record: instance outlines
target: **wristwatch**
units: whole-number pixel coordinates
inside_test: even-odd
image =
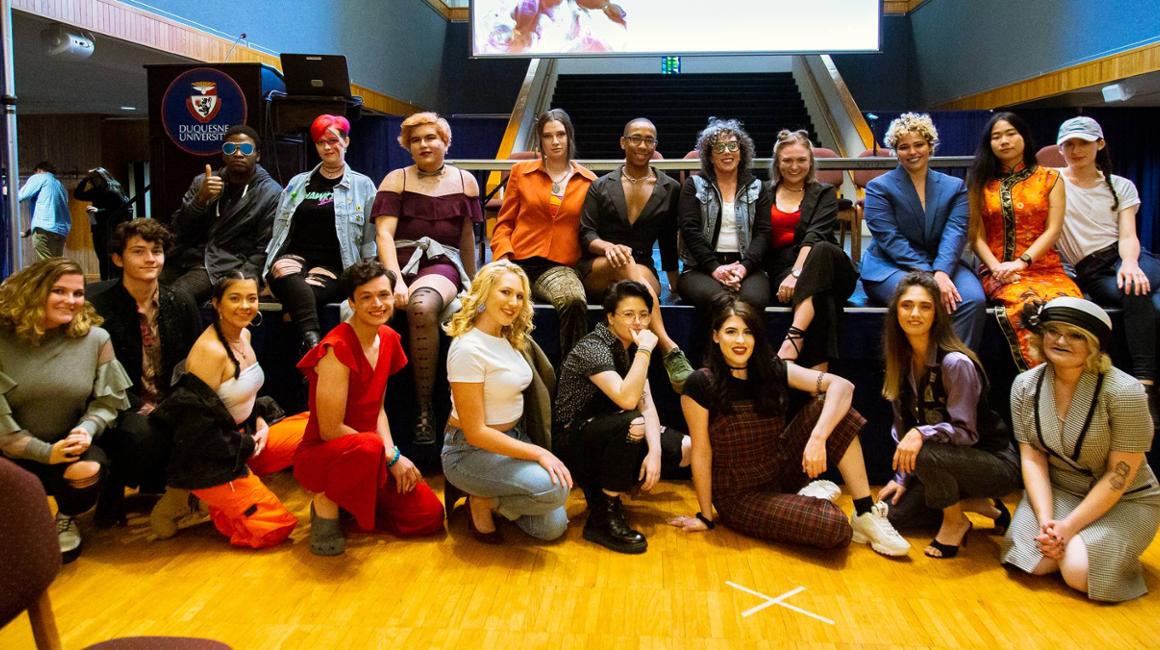
[[[801,269],[796,269],[796,268],[791,270],[791,275],[796,278],[800,278],[802,271]]]
[[[1029,266],[1032,264],[1033,260],[1029,253],[1025,253],[1020,255],[1018,259],[1023,262]]]

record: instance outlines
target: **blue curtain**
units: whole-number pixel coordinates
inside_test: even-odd
[[[397,139],[400,133],[400,125],[404,118],[391,116],[365,116],[352,126],[351,145],[347,157],[348,163],[355,169],[369,176],[378,183],[389,171],[412,164],[412,160],[408,151],[399,146]],[[507,123],[507,118],[448,118],[452,134],[452,145],[447,154],[449,158],[490,159],[495,157]]]

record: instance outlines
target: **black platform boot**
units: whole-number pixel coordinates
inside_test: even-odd
[[[600,491],[598,498],[594,493],[589,499],[589,515],[583,530],[584,539],[597,543],[617,552],[629,554],[638,554],[647,551],[647,540],[641,533],[629,527],[625,519],[621,502],[619,497],[610,497]]]

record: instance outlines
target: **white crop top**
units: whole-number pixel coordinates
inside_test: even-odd
[[[485,425],[497,425],[517,421],[522,417],[524,408],[523,391],[531,382],[533,377],[532,370],[523,357],[506,338],[493,336],[475,328],[452,340],[447,359],[448,382],[467,383],[483,383],[484,391],[483,403]],[[451,416],[459,420],[453,398]]]
[[[255,363],[242,370],[236,379],[232,377],[222,382],[216,392],[226,409],[238,424],[244,422],[252,413],[258,393],[264,382],[264,374],[259,363]]]

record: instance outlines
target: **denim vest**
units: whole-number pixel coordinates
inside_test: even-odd
[[[371,179],[347,166],[341,180],[333,189],[336,232],[340,250],[340,255],[344,269],[363,259],[375,256],[377,252],[374,224],[368,216],[378,189]],[[291,221],[296,210],[305,198],[305,189],[312,174],[319,169],[321,163],[312,170],[294,176],[281,194],[270,241],[266,251],[267,257],[262,273],[263,278],[267,277],[274,262],[286,244],[291,228]]]
[[[740,187],[734,202],[734,207],[739,253],[744,260],[752,238],[752,229],[756,214],[756,203],[760,194],[762,181],[752,177],[746,187]],[[702,237],[715,249],[716,245],[717,221],[722,211],[722,200],[719,190],[715,184],[699,175],[689,177],[693,180],[702,218]],[[697,267],[697,262],[681,243],[680,256],[689,268]]]

